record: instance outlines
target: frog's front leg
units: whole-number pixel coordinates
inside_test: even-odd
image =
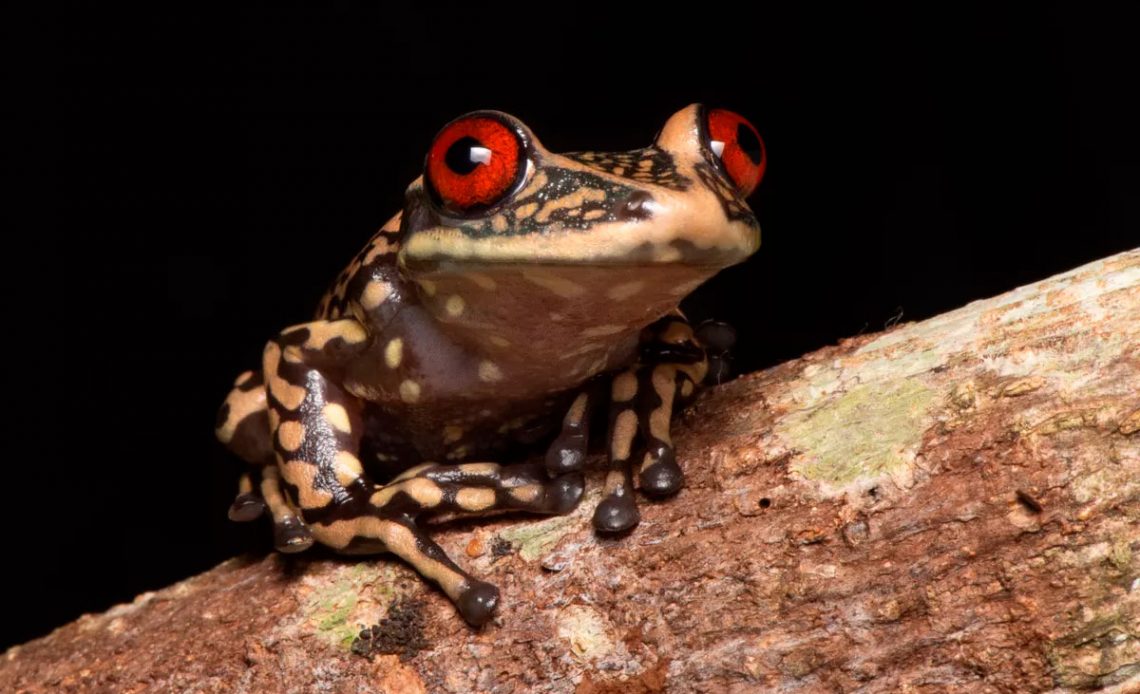
[[[604,486],[604,497],[595,510],[593,521],[597,529],[610,532],[626,530],[636,525],[640,519],[633,489],[633,473],[636,465],[639,488],[648,495],[663,496],[675,493],[683,485],[683,475],[676,461],[670,434],[671,419],[680,402],[690,398],[707,373],[708,363],[705,353],[682,314],[675,312],[654,323],[643,333],[641,355],[638,363],[615,377],[611,383],[608,452],[609,469]]]
[[[581,475],[565,475],[550,481],[540,465],[502,466],[491,463],[456,465],[425,465],[409,470],[385,485],[376,484],[365,474],[357,456],[363,431],[362,402],[339,385],[338,373],[345,362],[344,355],[364,348],[368,339],[360,325],[350,320],[320,321],[289,330],[266,347],[263,364],[269,403],[269,421],[275,454],[289,502],[299,510],[314,539],[346,554],[391,551],[442,588],[468,622],[478,626],[489,619],[498,601],[498,589],[465,573],[416,523],[421,516],[442,513],[480,513],[516,509],[547,513],[564,513],[576,505],[583,490]]]

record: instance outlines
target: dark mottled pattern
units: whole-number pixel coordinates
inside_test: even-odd
[[[704,185],[714,192],[721,203],[727,219],[731,221],[743,221],[753,226],[758,226],[755,216],[735,187],[731,185],[720,171],[719,164],[714,162],[710,153],[705,153],[705,161],[696,163],[694,169]]]
[[[655,146],[645,148],[624,152],[581,152],[569,153],[562,155],[586,166],[611,174],[629,178],[637,182],[653,184],[680,191],[687,190],[692,180],[678,172],[673,155]]]

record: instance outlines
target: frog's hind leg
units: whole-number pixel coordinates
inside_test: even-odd
[[[245,522],[257,519],[268,509],[273,520],[275,548],[283,552],[299,552],[311,546],[313,541],[304,523],[286,500],[282,492],[280,477],[276,470],[270,436],[267,401],[262,372],[258,371],[245,371],[236,380],[233,388],[220,408],[215,432],[219,440],[240,457],[254,466],[239,478],[238,493],[230,507],[228,516],[232,521]]]
[[[640,518],[633,492],[633,476],[635,464],[639,488],[648,495],[663,496],[675,493],[683,485],[683,475],[676,461],[670,434],[670,421],[680,401],[690,398],[707,373],[708,363],[705,352],[683,317],[678,312],[662,318],[643,333],[641,357],[638,363],[612,380],[608,454],[609,468],[604,486],[604,497],[595,510],[594,525],[600,530],[614,532],[626,530],[636,525]]]

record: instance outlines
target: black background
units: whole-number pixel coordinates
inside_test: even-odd
[[[33,450],[9,461],[5,495],[10,502],[8,595],[18,609],[3,624],[0,647],[200,571],[240,551],[267,551],[269,528],[231,525],[224,518],[240,466],[212,438],[214,414],[237,372],[256,365],[263,342],[281,327],[307,319],[325,285],[397,208],[437,128],[476,107],[502,109],[523,118],[552,151],[629,149],[645,145],[672,112],[693,101],[732,108],[755,122],[769,146],[769,172],[753,202],[765,234],[758,256],[716,278],[685,306],[698,317],[717,317],[738,326],[738,367],[760,369],[857,333],[881,330],[888,321],[920,319],[1137,245],[1140,240],[1134,60],[1124,18],[1072,5],[897,7],[857,8],[783,2],[742,10],[708,2],[616,12],[574,3],[537,3],[511,10],[410,4],[401,8],[299,2],[219,14],[151,8],[115,12],[99,5],[66,15],[53,38],[66,67],[58,76],[63,132],[49,218],[60,221],[58,233],[34,239],[24,297],[51,322],[35,350],[26,431]]]

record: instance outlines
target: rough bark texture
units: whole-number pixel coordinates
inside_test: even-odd
[[[597,489],[573,516],[547,519],[521,517],[447,526],[437,534],[444,548],[504,591],[497,620],[478,632],[466,627],[443,597],[394,560],[309,556],[235,559],[195,578],[61,628],[45,638],[11,649],[0,660],[0,691],[671,692],[797,691],[934,692],[1140,691],[1140,249],[930,320],[851,340],[705,393],[677,426],[678,453],[689,482],[677,498],[643,507],[643,523],[627,537],[600,540],[588,527]],[[361,625],[374,623],[396,611],[381,639],[405,655],[356,656],[349,648]]]

